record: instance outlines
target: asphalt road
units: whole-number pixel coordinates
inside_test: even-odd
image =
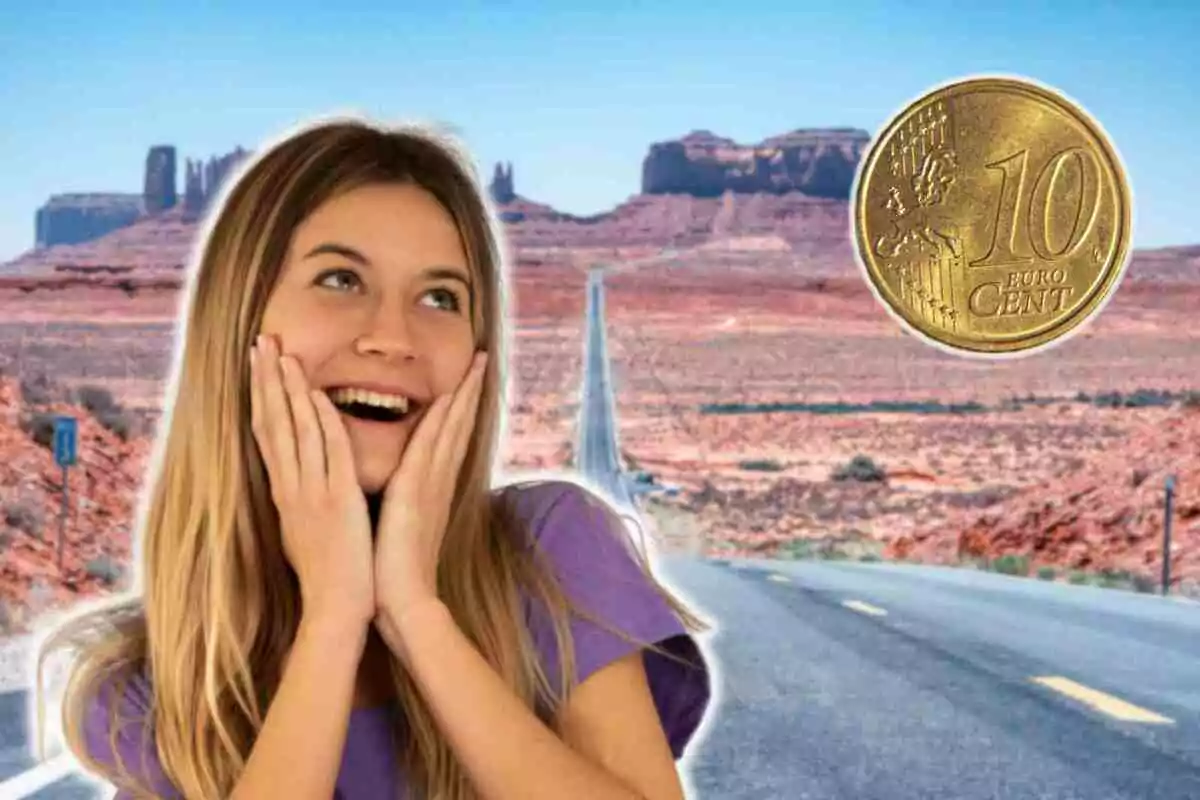
[[[588,273],[584,363],[585,367],[578,424],[578,446],[575,463],[578,470],[593,484],[618,504],[627,508],[633,507],[633,501],[628,482],[620,466],[614,397],[609,361],[607,357],[603,283],[603,273],[597,268]]]
[[[717,624],[713,643],[720,672],[718,712],[688,764],[698,798],[854,798],[858,800],[978,800],[1003,798],[1162,800],[1200,797],[1200,606],[1144,595],[1049,584],[971,571],[879,564],[762,561],[721,564],[662,559],[664,575]]]
[[[661,555],[656,562],[665,580],[715,625],[707,649],[714,661],[715,706],[682,764],[691,798],[765,800],[1026,800],[1195,800],[1200,797],[1200,605],[1168,598],[1021,579],[968,570],[842,562],[706,561]],[[603,350],[602,286],[589,283],[588,366],[580,428],[579,464],[591,480],[619,499],[629,490],[619,471],[613,427],[611,386]],[[25,752],[25,695],[0,695],[0,797],[87,798],[100,796],[73,777],[53,782],[22,771],[32,766]]]

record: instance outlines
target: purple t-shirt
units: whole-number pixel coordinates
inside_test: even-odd
[[[609,513],[584,487],[565,481],[544,481],[505,489],[514,494],[516,512],[527,525],[534,543],[547,555],[568,595],[584,608],[640,641],[652,642],[696,665],[693,669],[646,650],[644,656],[651,692],[674,756],[679,759],[698,726],[710,701],[710,676],[702,654],[682,624],[645,578],[626,545],[612,536],[604,515]],[[352,709],[336,789],[344,800],[395,800],[403,781],[391,742],[390,715],[396,712],[392,706]],[[593,623],[572,614],[571,625],[579,683],[604,666],[633,651],[637,646]],[[166,778],[157,759],[151,731],[145,722],[121,728],[117,743],[124,766],[144,781],[148,779],[163,798],[181,797]],[[109,738],[111,689],[100,692],[84,727],[90,753],[103,763],[114,764]],[[527,603],[527,622],[541,656],[543,669],[557,686],[558,655],[549,618],[536,604]],[[140,673],[129,681],[122,700],[123,718],[148,721],[153,693],[146,678]]]

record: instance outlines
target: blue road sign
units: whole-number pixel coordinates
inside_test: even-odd
[[[54,457],[57,465],[63,467],[71,466],[76,463],[77,453],[77,422],[76,418],[64,415],[55,417],[54,440]]]

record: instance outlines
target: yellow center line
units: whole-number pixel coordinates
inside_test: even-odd
[[[1096,690],[1061,676],[1032,677],[1033,681],[1074,699],[1110,716],[1123,721],[1159,724],[1174,724],[1173,720],[1127,702],[1109,694]]]
[[[841,603],[848,608],[866,614],[877,616],[884,616],[887,614],[886,610],[862,601],[854,600],[848,600]]]

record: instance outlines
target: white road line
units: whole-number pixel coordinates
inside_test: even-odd
[[[0,800],[19,800],[63,779],[76,771],[77,765],[70,756],[61,756],[43,763],[0,784]]]
[[[887,614],[886,610],[862,601],[854,600],[843,601],[842,605],[853,610],[866,614],[876,616],[884,616]]]

